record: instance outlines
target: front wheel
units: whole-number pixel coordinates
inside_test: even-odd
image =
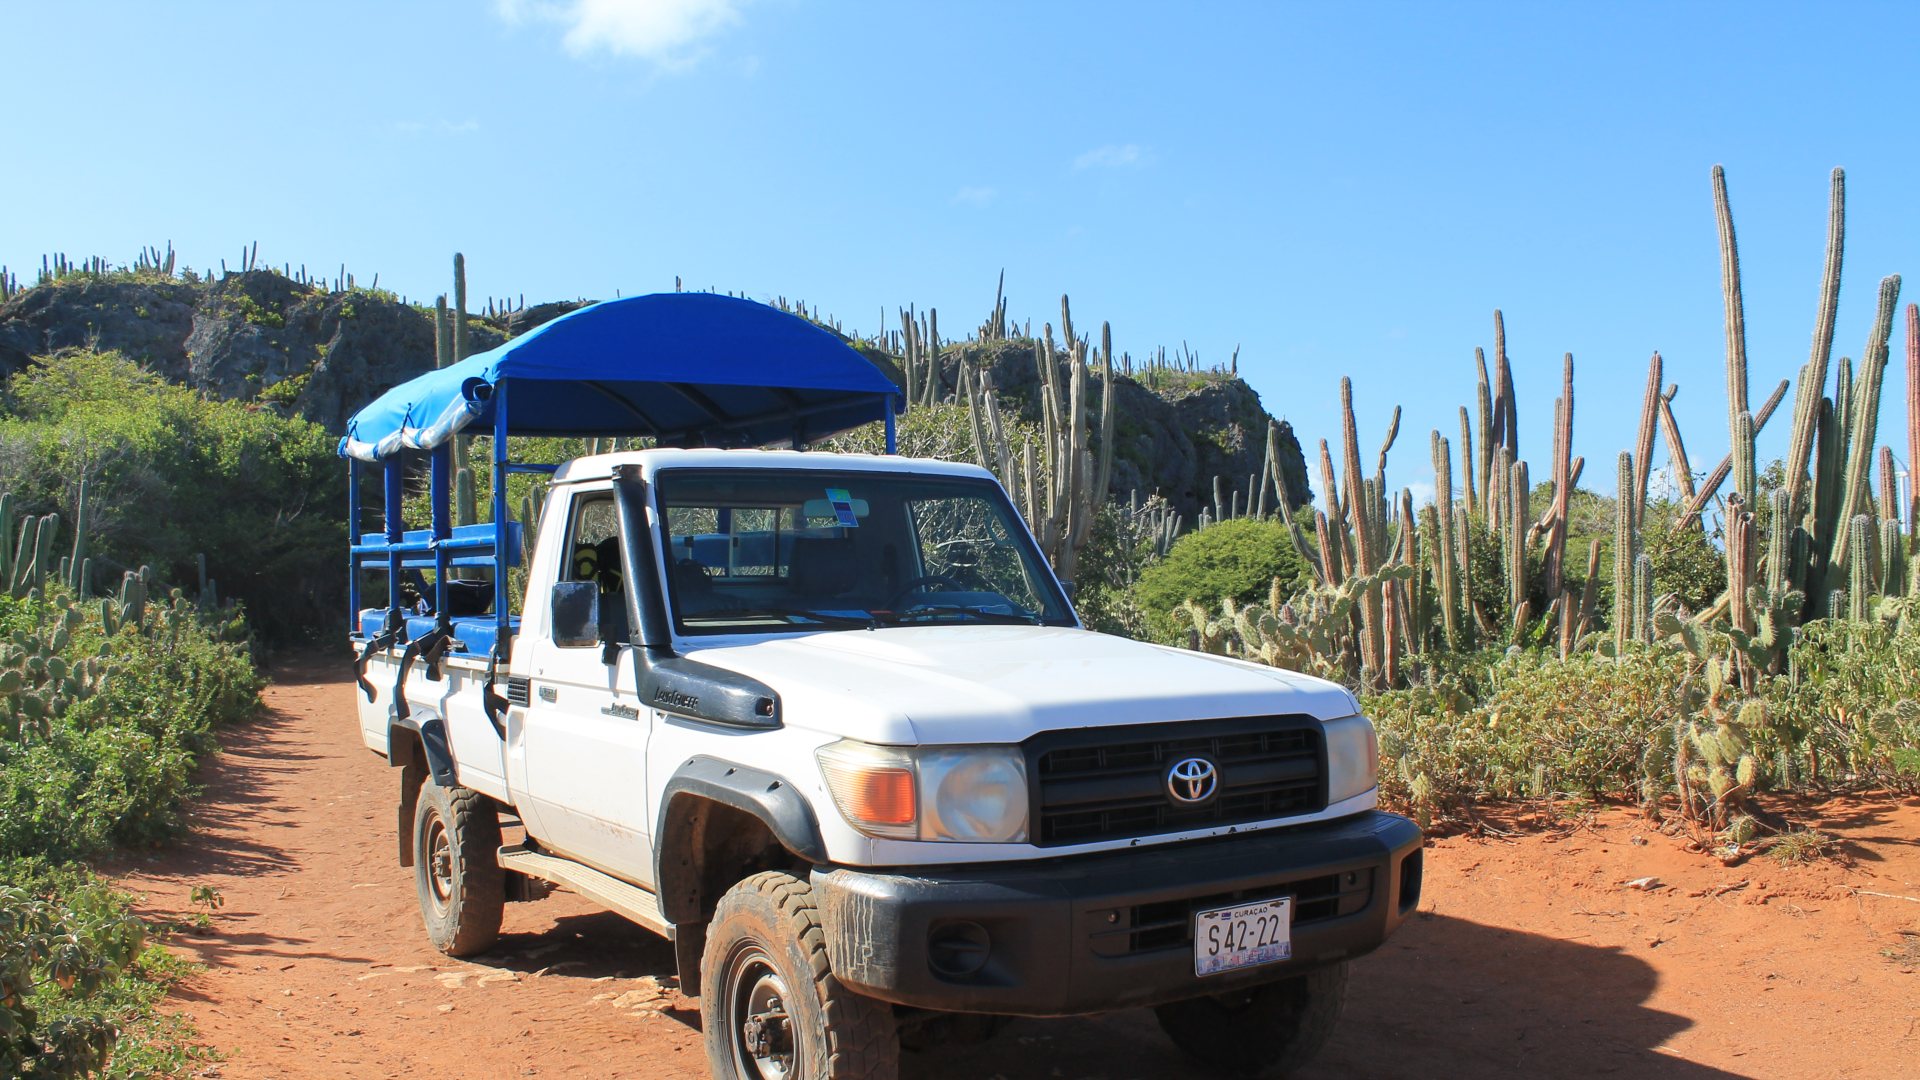
[[[1348,964],[1343,962],[1287,980],[1258,986],[1246,990],[1160,1005],[1154,1011],[1163,1030],[1183,1052],[1218,1072],[1241,1077],[1282,1077],[1311,1061],[1325,1045],[1342,1011],[1348,979]]]
[[[786,873],[763,872],[738,883],[721,899],[709,926],[702,963],[701,1023],[711,1072],[715,1080],[894,1080],[898,1073],[899,1038],[890,1006],[847,989],[831,973],[823,931],[808,882]]]
[[[497,811],[485,795],[463,787],[446,788],[428,780],[419,791],[414,818],[414,868],[419,906],[431,941],[436,948],[449,956],[466,957],[485,951],[498,940],[505,899],[505,875],[497,860],[501,837]]]

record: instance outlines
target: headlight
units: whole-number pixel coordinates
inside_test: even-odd
[[[846,739],[816,752],[830,794],[843,817],[857,830],[875,837],[981,843],[1012,843],[1026,840],[1028,799],[1024,757],[1015,746],[912,748],[879,747]]]
[[[1375,730],[1370,720],[1360,714],[1326,722],[1323,726],[1326,744],[1328,768],[1328,798],[1330,803],[1337,803],[1365,793],[1377,786],[1378,748]]]

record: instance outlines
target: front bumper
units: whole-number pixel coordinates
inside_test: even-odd
[[[1392,814],[1371,812],[1329,823],[1084,856],[913,872],[834,868],[813,870],[833,972],[858,992],[897,1004],[946,1011],[1039,1016],[1075,1015],[1184,999],[1282,979],[1374,950],[1418,906],[1421,878],[1421,832],[1412,822]],[[1203,978],[1194,975],[1192,920],[1194,911],[1285,895],[1294,896],[1293,957],[1286,961]]]

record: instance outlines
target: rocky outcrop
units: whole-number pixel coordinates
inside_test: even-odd
[[[433,313],[374,289],[332,291],[262,269],[205,279],[164,277],[148,273],[77,274],[20,293],[0,309],[0,374],[12,374],[40,356],[65,348],[113,349],[171,379],[224,398],[258,401],[289,409],[337,432],[351,413],[396,383],[428,370],[434,363]],[[1128,376],[1116,377],[1114,496],[1161,494],[1192,522],[1213,499],[1214,477],[1244,498],[1249,478],[1261,471],[1269,415],[1252,389],[1239,379],[1217,374],[1161,374],[1153,387]],[[1009,404],[1037,422],[1039,374],[1034,341],[1016,340],[959,343],[944,352],[943,397],[955,392],[961,361],[989,367]],[[538,304],[488,319],[469,315],[470,349],[477,353],[585,305],[583,300]],[[1286,490],[1295,507],[1311,500],[1304,457],[1289,425],[1280,422],[1280,453]],[[901,373],[894,359],[863,345],[862,351],[898,382]]]
[[[67,348],[113,349],[167,377],[223,398],[262,401],[290,409],[337,432],[349,414],[393,384],[429,369],[435,360],[432,313],[401,303],[389,293],[358,289],[339,292],[304,285],[280,274],[257,269],[203,281],[169,280],[147,275],[69,276],[53,284],[25,290],[0,310],[0,372],[11,374],[30,363],[32,357]],[[506,339],[503,329],[469,317],[471,347],[476,353]]]
[[[1250,478],[1261,473],[1269,416],[1253,389],[1237,378],[1213,373],[1163,374],[1164,386],[1152,387],[1130,376],[1115,375],[1115,450],[1111,492],[1118,499],[1160,494],[1192,523],[1213,501],[1214,477],[1220,477],[1229,506],[1236,489],[1244,503]],[[941,376],[944,395],[955,392],[961,362],[989,369],[1002,396],[1018,407],[1024,419],[1039,423],[1040,368],[1033,340],[958,343],[944,352]],[[1303,454],[1289,424],[1279,420],[1279,455],[1290,506],[1304,506],[1313,499]],[[1067,361],[1059,360],[1064,375]]]

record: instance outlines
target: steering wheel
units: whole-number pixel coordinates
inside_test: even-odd
[[[964,591],[965,585],[949,574],[932,574],[913,578],[906,582],[890,600],[886,606],[888,610],[898,610],[901,603],[913,592],[935,585],[956,591]]]

